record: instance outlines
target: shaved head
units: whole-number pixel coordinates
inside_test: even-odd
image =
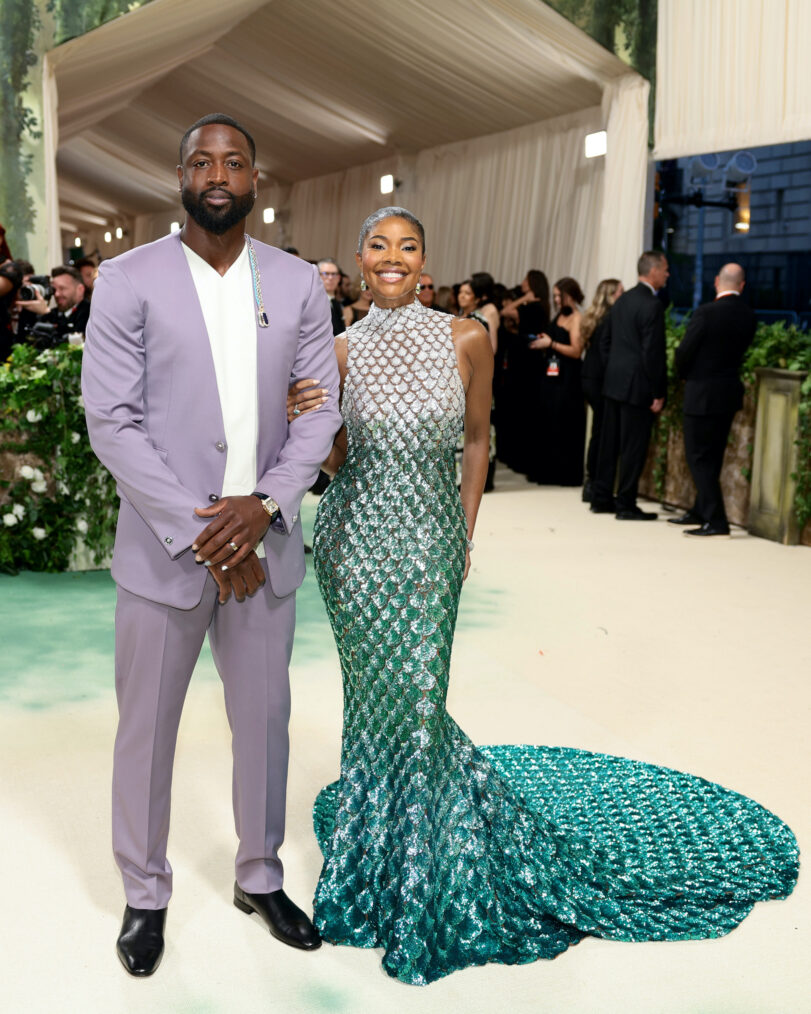
[[[716,279],[716,289],[720,291],[727,290],[731,290],[742,291],[745,281],[745,273],[743,268],[739,264],[730,262],[724,265],[721,269]]]

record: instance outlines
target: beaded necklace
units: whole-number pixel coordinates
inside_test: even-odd
[[[257,318],[259,326],[265,328],[269,326],[269,320],[267,312],[265,310],[261,287],[261,280],[257,262],[251,238],[246,234],[245,236],[247,245],[252,279],[252,283],[257,313]]]

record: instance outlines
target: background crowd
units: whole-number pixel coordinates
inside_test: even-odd
[[[653,520],[657,515],[637,507],[637,488],[645,464],[653,421],[663,407],[667,384],[663,291],[669,274],[665,255],[651,250],[639,257],[639,284],[626,294],[618,278],[602,279],[589,300],[575,277],[561,276],[551,286],[544,271],[532,267],[512,289],[483,270],[455,283],[438,285],[430,272],[421,276],[418,297],[424,306],[458,317],[477,319],[488,333],[495,357],[490,463],[486,491],[493,490],[497,459],[535,485],[583,486],[583,498],[596,513],[614,513],[619,520]],[[731,320],[721,325],[720,349],[695,365],[695,348],[708,347],[701,313],[697,313],[675,366],[687,379],[698,370],[698,386],[715,394],[700,397],[702,422],[687,419],[685,438],[691,471],[699,488],[695,507],[676,522],[703,528],[702,534],[728,534],[718,477],[732,417],[740,406],[738,369],[755,329],[753,313],[741,303],[734,322],[726,307],[720,313]],[[0,354],[4,360],[17,342],[44,348],[83,337],[98,266],[90,257],[53,268],[50,275],[37,275],[29,262],[11,259],[7,246],[0,267]],[[330,256],[310,263],[316,264],[330,303],[335,336],[368,314],[372,296]],[[744,286],[743,271],[731,264],[716,288],[721,296],[740,295]],[[587,448],[587,406],[591,407],[591,429]],[[328,481],[324,474],[313,489],[320,493]],[[730,332],[739,337],[731,342],[722,336]],[[286,252],[300,257],[298,250],[288,246]],[[625,295],[615,313],[614,304]]]

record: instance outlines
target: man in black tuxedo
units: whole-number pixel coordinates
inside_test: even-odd
[[[48,300],[41,298],[16,303],[21,310],[18,325],[18,341],[27,337],[38,322],[55,326],[51,336],[40,336],[34,343],[40,348],[50,347],[68,341],[71,334],[83,335],[89,318],[90,306],[85,297],[86,291],[80,272],[72,265],[61,265],[52,269],[51,277],[55,307],[50,309]]]
[[[616,301],[609,314],[600,345],[601,356],[605,365],[604,394],[604,417],[596,472],[592,487],[592,511],[596,513],[614,513],[618,520],[656,520],[657,513],[641,511],[636,502],[639,480],[644,468],[653,420],[664,406],[667,384],[664,308],[656,294],[665,284],[669,275],[667,259],[660,251],[647,251],[638,260],[639,283]],[[618,457],[619,471],[616,500],[613,493]]]
[[[679,375],[685,379],[683,428],[687,461],[696,486],[696,498],[693,508],[679,518],[670,519],[673,524],[700,526],[686,530],[686,534],[700,536],[729,535],[729,528],[720,483],[720,474],[733,418],[743,403],[743,386],[739,378],[740,364],[753,339],[757,324],[754,312],[740,297],[745,284],[745,276],[741,265],[730,263],[723,266],[715,281],[716,296],[713,302],[703,304],[692,314],[684,336],[675,354],[676,367]]]

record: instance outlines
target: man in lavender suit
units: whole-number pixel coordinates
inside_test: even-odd
[[[238,840],[234,902],[243,912],[259,914],[275,937],[304,950],[321,944],[309,918],[284,894],[278,853],[284,834],[290,696],[288,670],[294,630],[295,594],[305,571],[299,510],[302,496],[314,480],[340,425],[337,370],[328,300],[315,267],[244,235],[244,221],[256,198],[255,144],[245,129],[228,116],[213,113],[194,124],[181,139],[178,179],[187,218],[181,231],[103,263],[96,283],[84,354],[83,393],[92,447],[117,480],[121,501],[112,571],[118,590],[116,614],[116,688],[119,710],[113,774],[113,846],[128,900],[116,950],[128,973],[149,976],[159,964],[173,873],[166,857],[173,758],[185,692],[207,631],[223,686],[233,745],[233,802]],[[285,400],[291,378],[317,377],[327,394],[319,411],[305,415],[288,431]]]

